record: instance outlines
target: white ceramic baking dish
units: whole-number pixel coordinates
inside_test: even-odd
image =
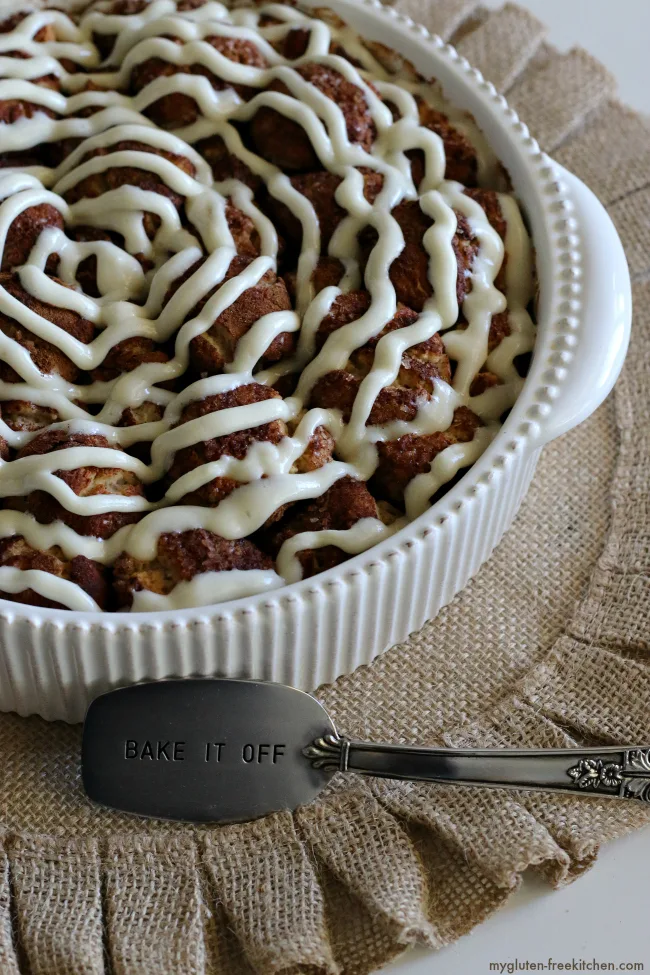
[[[438,77],[451,101],[472,112],[508,171],[529,220],[536,248],[541,291],[538,338],[529,377],[506,423],[485,454],[437,504],[398,534],[337,568],[274,592],[201,609],[145,614],[86,614],[26,607],[0,599],[0,709],[71,721],[81,720],[90,699],[117,685],[172,676],[211,675],[268,679],[310,690],[364,664],[420,627],[454,597],[487,558],[513,520],[532,477],[542,446],[587,418],[605,398],[619,374],[627,348],[631,318],[630,280],[622,245],[604,209],[584,184],[546,157],[504,98],[450,46],[377,0],[328,0],[328,5],[366,37],[387,44],[411,60],[425,75]]]

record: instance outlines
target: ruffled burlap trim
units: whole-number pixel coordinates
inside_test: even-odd
[[[94,810],[83,798],[78,781],[79,728],[1,716],[0,820],[5,824],[0,853],[0,972],[39,975],[295,975],[365,975],[415,943],[437,948],[461,936],[501,906],[530,866],[558,887],[591,866],[601,843],[650,821],[642,807],[587,800],[375,781],[335,779],[326,794],[307,808],[247,824],[208,830],[141,822]],[[341,727],[351,734],[454,744],[567,746],[578,740],[604,742],[650,740],[650,513],[646,502],[650,468],[650,409],[646,392],[650,366],[650,135],[646,121],[614,101],[614,83],[602,66],[580,50],[561,55],[544,43],[544,29],[530,14],[511,4],[490,15],[471,0],[401,0],[399,7],[457,45],[507,96],[548,150],[590,184],[610,209],[624,240],[635,279],[636,317],[631,355],[614,397],[590,422],[547,451],[527,506],[528,530],[520,520],[486,569],[439,619],[372,666],[318,693]],[[540,529],[532,516],[541,507]],[[512,582],[519,561],[519,588]]]

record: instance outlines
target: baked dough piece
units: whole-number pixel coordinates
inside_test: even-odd
[[[36,335],[8,314],[0,312],[0,331],[27,350],[33,362],[42,374],[56,373],[71,383],[77,382],[80,377],[80,369],[56,345]],[[13,298],[30,311],[56,326],[79,341],[87,344],[91,342],[94,336],[95,329],[93,324],[74,311],[49,304],[35,298],[23,288],[18,273],[0,273],[0,286]],[[21,376],[6,362],[0,361],[0,379],[6,382],[16,383],[21,381]],[[63,287],[68,287],[65,283],[55,278],[50,280]]]
[[[321,496],[309,502],[301,502],[289,510],[283,519],[266,533],[262,544],[277,557],[284,543],[304,532],[347,531],[363,519],[380,519],[380,514],[377,504],[364,483],[349,477],[343,477],[337,481]],[[350,554],[333,544],[320,547],[301,549],[297,554],[305,579],[340,564],[350,558]]]
[[[481,419],[466,407],[460,407],[454,412],[452,425],[446,431],[425,435],[408,434],[395,440],[377,443],[379,463],[369,483],[369,487],[377,497],[384,499],[403,510],[404,505],[404,494],[410,482],[418,475],[427,473],[436,457],[447,448],[453,445],[472,441],[476,432],[482,425]]]
[[[286,172],[306,172],[320,169],[320,161],[307,134],[300,124],[273,108],[261,107],[251,120],[250,133],[255,149],[263,158],[267,159]],[[363,90],[348,80],[337,70],[327,65],[308,62],[296,67],[297,73],[305,80],[337,105],[344,117],[349,140],[369,152],[376,137],[376,130]],[[290,97],[290,89],[280,80],[273,80],[267,89]]]
[[[430,397],[434,390],[434,380],[438,378],[448,382],[451,378],[451,367],[440,336],[436,334],[428,340],[411,347],[403,353],[399,370],[394,381],[381,389],[373,404],[366,425],[384,425],[398,420],[407,421],[415,419],[424,400]],[[391,332],[413,325],[419,318],[418,313],[400,304],[394,318],[372,339],[353,352],[344,369],[327,373],[317,381],[310,395],[310,406],[339,409],[344,421],[349,422],[355,400],[363,380],[372,368],[377,345],[383,337]],[[317,345],[322,348],[329,336],[358,319],[371,308],[371,297],[366,291],[344,293],[333,303],[331,311],[321,322],[316,335]]]
[[[9,226],[2,254],[1,271],[7,271],[20,266],[26,263],[34,246],[43,231],[49,228],[64,229],[63,217],[58,209],[49,203],[40,203],[35,205],[27,207],[15,217]]]
[[[239,460],[244,460],[254,445],[267,443],[278,446],[284,438],[290,436],[291,430],[284,420],[274,420],[257,426],[205,440],[176,451],[167,476],[168,483],[172,483],[189,472],[227,456]],[[271,388],[257,383],[249,383],[189,404],[182,411],[178,426],[222,410],[231,410],[272,399],[281,399],[280,394]],[[317,427],[307,444],[305,449],[292,465],[290,473],[303,473],[318,469],[331,460],[334,443],[330,434],[322,427]],[[178,503],[189,505],[215,506],[245,482],[226,476],[218,476],[181,498]],[[271,515],[271,520],[277,520],[285,509],[284,505]]]
[[[142,515],[141,511],[114,510],[99,514],[80,514],[69,510],[52,495],[43,489],[29,492],[25,497],[7,497],[3,507],[31,514],[40,524],[50,524],[59,520],[79,534],[107,540],[121,528],[138,521]],[[116,458],[115,468],[88,465],[70,470],[53,470],[55,477],[60,478],[78,498],[90,498],[105,495],[115,495],[124,498],[144,498],[143,486],[135,473],[118,467]],[[17,453],[16,460],[37,455],[46,455],[75,447],[115,449],[104,436],[96,434],[73,434],[61,429],[50,429],[39,434]],[[89,462],[92,462],[92,451],[88,451]]]
[[[217,76],[202,63],[175,64],[156,57],[144,60],[134,66],[131,75],[131,93],[137,94],[160,78],[172,77],[178,74],[188,74],[207,78],[213,88],[218,91],[233,89],[244,101],[256,95],[256,89],[245,85],[231,84]],[[198,103],[189,95],[178,91],[157,99],[148,105],[143,113],[163,129],[179,129],[190,125],[196,121],[200,113]],[[252,41],[239,38],[207,35],[201,43],[209,46],[230,61],[262,69],[267,66],[266,60]],[[175,36],[172,40],[182,47],[183,41]]]
[[[105,567],[81,555],[68,559],[59,547],[53,547],[44,552],[31,547],[22,536],[13,536],[0,539],[0,567],[14,568],[21,570],[34,570],[50,574],[79,586],[81,590],[93,599],[100,609],[109,609],[110,588]],[[55,609],[64,609],[68,607],[45,596],[30,587],[15,593],[0,590],[0,597],[14,602]]]
[[[327,254],[331,238],[343,219],[348,215],[346,210],[336,202],[336,191],[343,181],[341,177],[326,170],[291,176],[290,182],[294,189],[307,198],[314,209],[319,224],[322,254]],[[276,224],[288,241],[299,248],[302,240],[303,233],[300,221],[287,206],[271,198],[267,204]],[[383,186],[383,178],[381,174],[362,167],[364,182],[364,197],[370,204],[374,203]]]
[[[256,284],[242,292],[215,320],[207,330],[193,338],[190,343],[190,361],[197,373],[203,376],[211,376],[221,373],[235,358],[239,342],[262,317],[273,313],[291,310],[291,303],[285,282],[269,269],[261,276]],[[257,367],[270,364],[291,355],[295,349],[296,339],[293,332],[281,332],[272,339],[258,361]],[[239,256],[233,259],[222,282],[208,291],[190,311],[186,317],[188,321],[199,315],[205,305],[225,283],[238,276],[252,264],[253,257]],[[191,265],[187,272],[175,281],[167,296],[167,300],[200,269],[204,261]]]
[[[125,553],[119,556],[113,570],[113,585],[119,608],[127,609],[131,606],[135,592],[145,590],[164,596],[169,595],[179,583],[191,582],[204,573],[259,570],[272,570],[273,561],[248,539],[228,540],[203,529],[195,529],[183,532],[162,534],[158,542],[156,558],[150,561],[138,560]]]
[[[85,176],[64,192],[63,196],[68,203],[73,204],[83,199],[95,199],[110,191],[116,190],[122,187],[135,187],[146,192],[152,192],[163,196],[170,200],[179,211],[184,203],[183,197],[168,186],[162,178],[152,171],[134,166],[110,165],[110,161],[107,167],[92,175]],[[79,165],[90,159],[130,150],[159,156],[178,167],[181,171],[190,176],[195,176],[195,168],[191,161],[184,156],[161,149],[143,142],[128,140],[114,142],[107,146],[96,146],[80,156]],[[156,214],[144,212],[144,226],[148,237],[152,240],[160,226],[160,219]]]

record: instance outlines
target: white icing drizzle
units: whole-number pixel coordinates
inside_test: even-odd
[[[80,535],[59,520],[48,525],[41,525],[30,514],[3,509],[0,513],[0,538],[22,535],[28,544],[35,548],[43,550],[58,546],[68,560],[80,555],[103,564],[112,564],[123,549],[127,537],[130,531],[130,526],[125,526],[117,531],[110,539],[104,540],[92,536]]]
[[[280,573],[288,584],[302,579],[302,569],[298,556],[300,552],[309,549],[316,549],[332,545],[351,555],[363,552],[385,538],[389,537],[406,524],[406,519],[398,519],[391,525],[385,525],[382,521],[372,518],[359,519],[352,528],[345,530],[325,530],[300,533],[287,540],[278,553],[277,564]]]
[[[20,383],[0,382],[0,401],[21,400],[55,410],[58,419],[48,429],[104,435],[112,447],[71,447],[0,464],[0,498],[45,490],[69,512],[87,516],[113,511],[144,514],[106,540],[78,534],[62,522],[42,526],[28,513],[0,510],[0,538],[19,534],[36,550],[58,546],[69,560],[78,554],[110,566],[123,550],[143,561],[155,557],[160,533],[204,528],[231,540],[246,537],[261,527],[282,505],[319,497],[343,475],[367,481],[378,465],[378,442],[448,430],[458,406],[469,406],[485,423],[468,443],[453,444],[435,457],[430,471],[413,478],[405,493],[406,516],[412,520],[427,509],[433,494],[483,453],[522,386],[514,360],[533,348],[535,330],[528,309],[533,293],[533,249],[516,200],[504,194],[498,197],[507,228],[505,247],[481,206],[445,177],[446,159],[442,138],[420,124],[416,94],[446,115],[477,149],[480,186],[499,186],[499,165],[473,121],[446,103],[437,85],[392,76],[350,27],[332,25],[280,4],[230,11],[214,0],[180,13],[174,0],[154,0],[137,15],[111,15],[109,0],[99,0],[76,22],[57,10],[32,12],[0,40],[0,99],[22,99],[37,107],[33,116],[2,127],[2,152],[23,152],[65,139],[83,140],[57,168],[5,169],[0,174],[0,251],[13,221],[30,207],[46,203],[58,210],[68,230],[83,225],[120,234],[124,249],[107,240],[76,242],[55,226],[43,229],[18,277],[23,289],[40,301],[78,313],[95,327],[93,339],[86,345],[0,289],[0,312],[57,348],[85,374],[99,367],[115,344],[135,336],[175,345],[169,361],[145,363],[112,381],[69,382],[57,374],[41,374],[25,348],[0,332],[0,357],[20,375]],[[250,189],[236,180],[214,183],[209,165],[191,145],[215,134],[301,222],[303,239],[297,274],[297,309],[263,314],[243,336],[222,375],[199,380],[175,395],[159,386],[182,376],[188,367],[190,343],[278,263],[278,235],[271,221],[257,208]],[[315,296],[311,278],[321,253],[321,231],[313,206],[274,165],[244,147],[237,127],[266,105],[304,126],[322,166],[342,178],[335,201],[347,211],[327,249],[346,269],[341,283]],[[395,315],[398,300],[388,272],[405,243],[392,211],[400,202],[416,199],[433,224],[424,236],[433,294],[414,324],[388,333],[377,343],[372,367],[362,381],[347,425],[337,410],[304,409],[315,383],[328,373],[345,367],[353,352],[375,337]],[[349,555],[361,552],[403,527],[367,517],[345,531],[302,532],[283,544],[274,570],[207,572],[177,586],[167,597],[146,591],[135,593],[133,611],[153,611],[203,605],[270,590],[301,578],[300,551],[334,544]],[[140,495],[76,495],[55,472],[90,466],[131,471],[146,485],[163,478],[180,449],[276,421],[296,427],[278,443],[255,442],[242,460],[226,455],[179,477],[156,503]],[[456,367],[452,386],[437,378],[413,420],[370,426],[369,417],[376,397],[397,378],[403,353],[439,332]],[[377,133],[371,153],[349,140],[342,110],[295,70],[313,60],[334,69],[362,90]],[[364,274],[372,305],[359,319],[333,332],[316,355],[316,332],[339,294],[361,287],[357,236],[368,225],[378,236]],[[186,405],[255,382],[271,385],[289,373],[301,374],[295,395],[226,409],[179,423]],[[98,610],[94,600],[72,583],[44,572],[0,567],[0,590],[16,593],[29,588],[76,611]],[[134,96],[125,95],[133,69],[152,57],[180,66],[199,64],[228,83],[260,90],[245,103],[232,88],[216,91],[206,77],[183,73],[158,78]],[[125,185],[69,204],[63,199],[84,179],[98,179],[117,166],[141,170],[183,199],[183,214],[172,199],[154,190]],[[260,239],[260,255],[236,276],[224,281],[237,249],[226,218],[226,198],[253,220]],[[468,327],[458,330],[457,263],[452,244],[459,211],[467,220],[479,247],[462,311]],[[143,113],[162,96],[187,94],[198,104],[198,121],[175,132],[160,131]],[[336,443],[336,459],[309,474],[293,472],[319,426],[328,429]],[[230,60],[205,39],[217,36],[254,42],[268,66],[260,68]],[[178,503],[216,477],[228,477],[240,485],[214,509]],[[274,338],[287,331],[298,334],[296,354],[262,371],[255,371]],[[294,26],[309,29],[308,49],[295,61],[287,61],[275,47]],[[163,418],[134,427],[117,427],[124,410],[148,402],[163,408]],[[99,298],[82,294],[75,282],[78,266],[95,256]],[[493,316],[507,310],[510,333],[488,356],[488,339]],[[366,200],[361,166],[383,175],[383,188],[372,205]],[[0,419],[0,433],[12,448],[24,447],[39,431],[15,431]],[[406,151],[422,150],[426,174],[417,194]],[[472,397],[471,382],[484,366],[502,382]],[[151,461],[145,464],[125,451],[139,441],[151,442]],[[45,274],[48,257],[57,254],[59,279],[76,289],[61,286]],[[103,63],[94,39],[114,37],[113,49]],[[192,275],[166,300],[169,287],[199,261]],[[160,224],[151,240],[144,214],[155,214]],[[494,284],[505,254],[505,295]],[[55,41],[36,42],[37,31],[52,26]],[[35,83],[46,74],[57,78],[60,91]],[[347,51],[361,67],[329,51],[332,43]],[[191,175],[159,152],[187,159]],[[266,90],[273,80],[283,81],[291,95]],[[262,14],[279,19],[278,25],[258,26]],[[401,116],[396,123],[383,99],[396,105]],[[154,268],[146,273],[135,255],[149,259]],[[84,70],[69,72],[61,61],[67,58]],[[116,148],[132,141],[154,150]],[[18,49],[29,56],[22,59],[3,56]],[[88,80],[99,90],[81,91]]]
[[[230,570],[205,572],[191,580],[179,582],[167,596],[147,590],[141,590],[134,593],[132,612],[159,611],[211,605],[229,600],[271,591],[285,585],[285,580],[272,570]]]
[[[99,607],[95,600],[76,584],[70,581],[41,570],[21,570],[13,567],[3,566],[0,569],[0,591],[15,594],[31,589],[35,592],[44,597],[62,604],[67,609],[85,612],[99,611]]]
[[[437,455],[431,465],[429,472],[417,475],[410,481],[405,491],[405,507],[408,520],[413,520],[426,511],[430,504],[431,497],[445,484],[449,481],[462,469],[474,463],[486,449],[496,434],[498,427],[491,425],[478,428],[472,440],[467,443],[452,444]]]

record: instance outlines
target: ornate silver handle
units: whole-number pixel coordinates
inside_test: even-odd
[[[483,749],[455,749],[379,744],[353,741],[337,735],[325,735],[304,748],[304,753],[315,768],[337,770],[393,779],[430,781],[449,784],[484,786],[496,788],[512,788],[637,800],[650,803],[650,748],[628,746],[555,750]]]

